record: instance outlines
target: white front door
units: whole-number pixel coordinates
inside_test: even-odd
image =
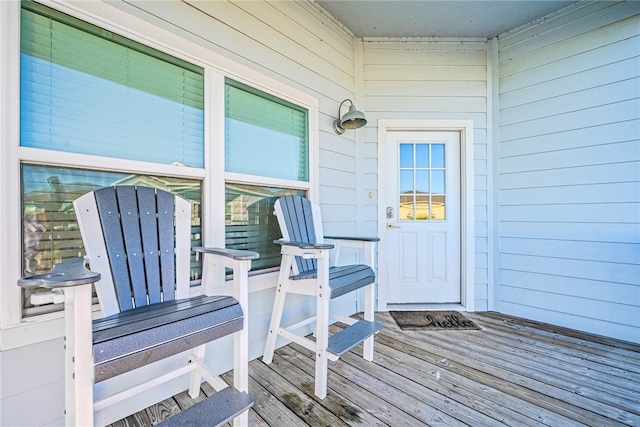
[[[390,304],[461,303],[461,278],[460,147],[460,131],[393,131],[388,133],[385,162],[386,166],[385,188],[380,188],[386,215],[386,225],[382,239],[387,248],[386,302]]]

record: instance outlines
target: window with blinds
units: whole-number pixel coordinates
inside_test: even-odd
[[[21,159],[21,197],[23,217],[23,275],[43,273],[55,263],[84,253],[72,203],[79,196],[100,187],[121,184],[154,186],[178,194],[193,203],[192,232],[194,245],[201,244],[202,169],[204,165],[204,69],[117,34],[31,1],[23,1],[21,15],[20,62],[20,145],[34,150],[24,150]],[[277,268],[280,262],[279,247],[272,242],[281,236],[273,210],[275,199],[286,194],[305,195],[309,186],[309,114],[306,108],[227,78],[225,83],[225,145],[210,148],[225,158],[225,171],[233,174],[234,182],[226,182],[225,226],[227,247],[259,251],[261,257],[253,265],[253,271],[262,272]],[[78,157],[67,159],[65,152],[142,162],[149,175],[106,170],[99,163],[92,165]],[[27,293],[23,294],[23,315],[28,316],[53,311],[56,307],[32,307]],[[179,177],[164,176],[164,165],[186,165],[186,172]],[[199,259],[193,258],[191,280],[199,284],[201,269]],[[44,150],[51,154],[52,165],[40,164]]]
[[[227,79],[225,87],[225,171],[230,172],[299,181],[309,181],[308,169],[309,158],[308,145],[308,111],[301,107],[233,80]]]
[[[306,195],[306,191],[298,188],[308,186],[309,168],[308,111],[301,107],[228,78],[225,85],[225,171],[250,176],[246,183],[227,182],[225,188],[225,219],[226,247],[251,250],[260,253],[260,258],[252,263],[253,271],[280,267],[280,247],[272,242],[282,236],[274,213],[274,203],[279,197],[289,194]],[[260,185],[261,177],[282,179],[301,183],[297,189]]]
[[[21,160],[21,199],[23,218],[23,275],[44,273],[54,265],[71,257],[85,255],[72,203],[77,197],[101,187],[115,185],[142,185],[160,188],[181,196],[192,203],[192,238],[194,245],[201,245],[201,173],[192,177],[164,176],[164,165],[183,165],[198,169],[204,168],[204,74],[203,69],[141,44],[34,2],[24,1],[21,11],[20,67],[20,146],[49,152],[54,166],[30,162],[29,151]],[[65,159],[66,152],[146,162],[149,175],[101,170],[101,165]],[[23,316],[30,316],[53,311],[61,307],[47,305],[35,307],[30,304],[30,293],[42,291],[37,289],[23,292]],[[193,254],[191,278],[193,284],[199,283],[202,262]],[[152,173],[157,165],[158,173]]]
[[[21,16],[21,146],[168,164],[178,164],[195,167],[204,167],[204,78],[202,69],[126,38],[32,2],[24,2]]]

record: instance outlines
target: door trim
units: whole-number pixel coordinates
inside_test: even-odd
[[[379,166],[378,181],[378,232],[380,236],[385,232],[386,220],[386,213],[384,207],[380,205],[381,195],[385,188],[386,177],[388,173],[386,163],[379,159],[384,159],[388,133],[395,131],[451,131],[460,132],[460,168],[461,172],[460,183],[460,211],[461,240],[460,244],[461,252],[461,305],[465,311],[474,311],[475,291],[475,220],[474,209],[475,205],[474,196],[474,155],[473,120],[427,120],[379,119],[377,123],[378,127],[378,162]],[[389,289],[387,263],[386,265],[388,247],[383,240],[379,243],[378,282],[378,311],[388,311],[388,293]]]

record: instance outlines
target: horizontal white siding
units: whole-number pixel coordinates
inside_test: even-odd
[[[62,410],[64,403],[64,378],[63,338],[58,338],[0,353],[0,377],[2,384],[0,391],[1,406],[0,415],[0,426],[34,426],[49,423],[64,424],[64,415]]]
[[[87,12],[91,22],[120,28],[152,43],[171,44],[171,40],[158,40],[159,34],[131,26],[128,20],[114,21],[113,16],[120,16],[122,12],[172,33],[183,46],[184,40],[221,56],[219,67],[250,81],[256,76],[266,77],[316,98],[319,106],[319,199],[325,216],[327,233],[353,235],[360,221],[356,213],[356,176],[358,157],[352,132],[338,137],[331,128],[339,103],[346,98],[353,98],[355,89],[354,38],[310,2],[285,1],[141,2],[118,1],[114,2],[73,2],[73,7]],[[2,374],[0,425],[9,426],[60,424],[63,418],[62,346],[56,340],[11,350],[0,353]],[[250,332],[250,354],[253,359],[262,355],[274,296],[273,288],[250,294],[249,328]],[[308,297],[289,299],[285,316],[291,321],[316,309]],[[220,367],[221,373],[232,367],[231,354],[226,352],[229,346],[214,346],[208,357],[222,363]],[[333,303],[337,311],[352,314],[356,307],[356,298],[351,295]],[[161,392],[170,395],[182,390],[172,385]],[[145,402],[129,400],[125,405],[140,406]],[[46,370],[56,374],[53,378],[41,371]],[[154,396],[150,392],[146,397],[152,404]],[[119,417],[114,411],[108,418]],[[250,70],[249,76],[240,70]]]
[[[595,2],[586,6],[578,5],[532,26],[499,38],[499,142],[495,184],[498,188],[499,252],[499,308],[502,312],[640,343],[640,14],[640,3]]]
[[[459,40],[373,39],[364,41],[363,72],[364,105],[359,107],[366,111],[368,122],[363,135],[365,159],[363,172],[365,176],[364,192],[378,194],[377,182],[379,163],[385,159],[377,159],[377,129],[376,124],[378,119],[457,119],[474,121],[474,146],[475,220],[475,309],[480,311],[488,309],[489,264],[488,247],[488,184],[487,113],[487,44],[483,41]],[[366,220],[373,223],[377,220],[377,212],[372,208],[368,213]],[[371,200],[373,208],[378,200]]]
[[[158,25],[264,75],[275,79],[315,97],[319,102],[320,152],[320,202],[354,207],[356,179],[355,174],[356,154],[353,143],[344,140],[353,138],[353,134],[335,135],[332,128],[338,105],[343,99],[352,97],[355,89],[354,76],[354,39],[317,10],[310,3],[290,1],[275,2],[257,1],[220,1],[208,2],[189,1],[185,2],[117,2],[115,6]],[[336,225],[335,233],[352,227],[354,218],[327,204],[325,210],[337,210],[336,215],[346,222],[346,226]],[[338,173],[342,178],[337,186],[331,177]],[[333,233],[333,226],[329,223],[328,230]]]

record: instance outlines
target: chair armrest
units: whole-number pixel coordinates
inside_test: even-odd
[[[304,242],[288,241],[280,239],[274,241],[274,243],[286,246],[293,246],[297,247],[301,249],[333,249],[335,245],[325,243],[319,244],[317,243],[315,244]]]
[[[252,260],[259,258],[259,253],[251,251],[228,249],[216,247],[193,247],[192,250],[203,254],[203,272],[202,276],[203,292],[206,295],[220,294],[219,286],[225,283],[223,279],[221,283],[220,280],[224,278],[223,272],[226,267],[233,271],[232,289],[228,292],[238,300],[246,313],[248,302],[248,272],[251,268]]]
[[[365,261],[363,263],[372,267],[374,266],[373,254],[376,246],[380,239],[377,237],[357,237],[329,236],[325,236],[325,239],[330,239],[335,245],[335,250],[332,259],[332,266],[339,266],[341,252],[343,248],[349,248],[354,249],[361,253],[364,253]]]
[[[355,241],[374,242],[379,242],[381,238],[375,237],[359,237],[339,236],[324,236],[325,239],[340,240],[351,240]]]
[[[86,269],[84,265],[84,259],[79,257],[74,257],[62,263],[55,265],[48,273],[25,277],[18,280],[18,285],[25,288],[40,287],[51,289],[76,286],[94,283],[100,280],[101,276],[100,274]]]
[[[193,251],[207,254],[212,254],[224,256],[236,260],[253,260],[259,258],[259,254],[256,252],[244,250],[238,250],[221,248],[213,247],[193,247],[192,249]]]

